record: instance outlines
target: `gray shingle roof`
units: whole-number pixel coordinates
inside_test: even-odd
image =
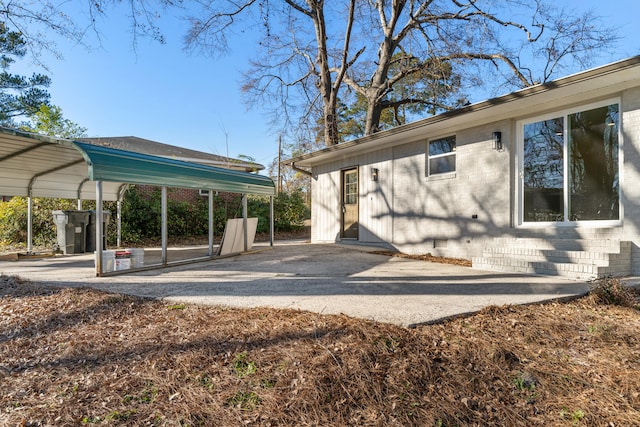
[[[170,158],[187,161],[236,170],[251,172],[264,169],[264,166],[260,164],[203,152],[182,147],[171,145],[133,136],[123,136],[121,137],[102,137],[82,138],[78,139],[79,141],[101,146],[125,150],[138,153]]]

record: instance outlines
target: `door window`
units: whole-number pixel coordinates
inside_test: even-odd
[[[345,182],[344,203],[352,205],[358,203],[358,192],[357,171],[350,171],[345,173]]]

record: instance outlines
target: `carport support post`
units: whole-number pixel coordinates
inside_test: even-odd
[[[162,258],[161,262],[165,267],[167,264],[167,243],[168,239],[167,214],[167,187],[162,185],[161,192],[161,228],[162,250]]]
[[[32,231],[33,233],[32,227],[33,205],[33,201],[30,193],[27,199],[28,203],[28,207],[27,230],[27,253],[30,254],[33,248],[32,241]]]
[[[96,181],[96,218],[97,218],[95,226],[96,238],[95,264],[96,268],[96,276],[101,276],[102,272],[102,264],[103,242],[102,236],[103,232],[103,222],[100,220],[103,216],[103,204],[102,181]]]
[[[270,195],[270,246],[274,246],[274,197]]]
[[[121,219],[122,203],[121,199],[118,199],[116,203],[116,210],[117,232],[117,247],[121,247],[122,243],[122,224]]]
[[[246,192],[243,196],[242,200],[243,206],[243,215],[244,247],[244,251],[247,252],[248,250],[248,210],[247,195]]]
[[[208,244],[209,242],[208,256],[213,257],[214,233],[214,205],[213,198],[214,194],[213,190],[209,190],[208,193]]]
[[[128,188],[128,184],[122,184],[118,191],[118,198],[116,204],[116,210],[117,232],[117,247],[121,247],[122,243],[122,203],[124,196],[125,192]]]

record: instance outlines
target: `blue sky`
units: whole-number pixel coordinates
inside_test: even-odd
[[[100,24],[103,48],[90,52],[81,46],[57,39],[57,47],[65,59],[44,58],[49,72],[23,63],[11,68],[12,72],[28,73],[43,72],[51,76],[52,103],[61,107],[65,117],[88,129],[89,136],[136,136],[211,153],[231,156],[248,155],[267,166],[277,154],[278,134],[270,130],[264,111],[248,110],[242,101],[240,78],[255,50],[255,39],[247,33],[233,46],[229,55],[213,58],[185,53],[181,44],[187,26],[177,20],[167,20],[162,29],[168,41],[163,46],[151,40],[140,39],[135,53],[125,17],[109,15],[109,20]],[[597,61],[600,65],[635,55],[640,53],[640,39],[636,21],[640,13],[640,2],[636,0],[610,0],[602,12],[605,23],[619,29],[622,38],[619,47]],[[589,0],[559,0],[558,4],[577,11],[602,8],[603,1]]]

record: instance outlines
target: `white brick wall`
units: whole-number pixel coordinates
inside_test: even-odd
[[[510,200],[512,189],[509,171],[511,146],[513,141],[510,122],[506,121],[456,132],[456,174],[451,176],[425,176],[427,139],[394,149],[395,191],[394,245],[406,253],[426,253],[470,258],[481,253],[485,240],[496,235],[510,224]],[[491,137],[493,131],[501,131],[505,145],[505,151],[493,151]]]
[[[640,274],[640,152],[640,87],[624,92],[622,98],[622,118],[624,166],[621,179],[624,222],[624,240],[632,241],[632,274]]]
[[[393,147],[359,155],[313,168],[312,242],[339,240],[341,212],[340,197],[340,169],[357,166],[360,172],[360,241],[364,243],[389,242],[400,251],[469,258],[481,256],[485,244],[495,237],[504,236],[594,238],[593,233],[607,235],[619,233],[620,229],[609,229],[573,228],[548,230],[544,228],[522,230],[513,227],[516,198],[516,118],[442,134],[430,135]],[[622,92],[623,166],[621,181],[624,221],[624,234],[621,240],[632,240],[633,274],[640,274],[640,87]],[[457,142],[455,177],[426,177],[426,144],[429,138],[441,138],[455,133]],[[501,131],[505,149],[500,152],[493,150],[491,138],[494,131]],[[370,181],[370,170],[373,166],[379,170],[379,182]]]

